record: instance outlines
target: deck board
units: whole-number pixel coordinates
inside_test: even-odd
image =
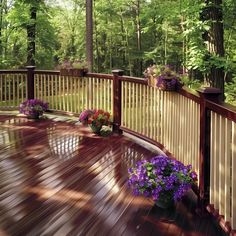
[[[36,121],[20,117],[8,115],[0,115],[0,235],[22,236],[27,235],[33,236],[40,235],[121,235],[128,236],[132,235],[185,236],[226,236],[210,216],[201,218],[194,213],[195,205],[186,198],[172,210],[163,210],[155,207],[152,200],[133,196],[127,186],[127,168],[142,158],[149,158],[157,154],[123,136],[114,135],[110,137],[104,138],[93,135],[87,128],[77,124],[76,120],[51,116],[47,119]]]

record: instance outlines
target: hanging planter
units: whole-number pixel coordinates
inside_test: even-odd
[[[66,76],[81,77],[85,76],[88,71],[88,69],[87,62],[77,59],[76,60],[70,61],[71,60],[66,60],[62,63],[61,63],[59,67],[60,67],[60,75],[62,76]]]
[[[72,70],[71,68],[72,76],[77,77],[84,77],[86,75],[87,71],[86,70],[82,68],[83,69],[79,69],[73,68]]]
[[[181,81],[180,75],[173,71],[169,65],[162,66],[152,65],[145,70],[144,74],[147,79],[148,83],[149,86],[159,88],[160,90],[169,91],[175,91],[179,89],[183,86],[183,83]]]

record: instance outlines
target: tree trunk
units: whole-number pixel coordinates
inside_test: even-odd
[[[93,4],[92,6],[93,1],[91,0],[86,0],[86,50],[87,60],[89,68],[88,67],[89,71],[93,71],[93,16],[92,18],[93,10]]]
[[[27,26],[27,36],[28,40],[27,53],[27,65],[30,65],[35,66],[35,46],[36,28],[36,15],[37,11],[36,7],[32,6],[30,9],[30,22]]]
[[[0,59],[2,56],[2,33],[3,19],[3,0],[0,0]]]
[[[207,45],[209,54],[206,59],[212,59],[212,57],[218,58],[221,59],[224,57],[224,38],[223,19],[222,0],[205,0],[206,5],[207,4],[205,9],[203,11],[203,15],[202,13],[203,20],[209,20],[211,21],[210,30],[204,34],[203,38],[207,41]],[[220,66],[217,66],[213,64],[211,64],[210,70],[208,76],[207,74],[207,79],[210,85],[211,86],[215,87],[220,88],[222,92],[222,96],[221,99],[223,99],[224,87],[224,65]]]
[[[141,42],[141,29],[140,12],[140,0],[137,0],[136,11],[136,19],[137,35],[137,46],[139,53],[139,57],[141,52],[142,47]],[[141,75],[143,71],[142,59],[138,58],[138,61],[139,69],[138,73]]]

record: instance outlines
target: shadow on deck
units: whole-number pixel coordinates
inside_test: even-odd
[[[200,218],[194,212],[194,203],[186,198],[173,209],[166,211],[153,206],[153,201],[140,197],[134,197],[127,188],[127,168],[141,158],[149,158],[156,154],[135,143],[126,137],[122,136],[114,136],[107,138],[103,138],[92,135],[87,128],[82,127],[69,118],[62,119],[53,117],[39,121],[30,120],[8,115],[0,115],[0,122],[0,235],[91,235],[107,235],[116,236],[120,235],[197,236],[212,236],[225,235],[210,217]]]

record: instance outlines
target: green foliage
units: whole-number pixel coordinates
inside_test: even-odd
[[[153,63],[173,65],[177,71],[183,68],[191,77],[185,81],[190,87],[198,87],[213,66],[218,68],[223,67],[227,74],[227,81],[232,81],[226,85],[227,100],[229,96],[233,98],[234,89],[227,89],[235,83],[231,77],[236,74],[236,0],[223,0],[225,51],[225,57],[216,56],[208,52],[208,46],[203,38],[205,32],[209,30],[212,22],[208,20],[202,21],[202,11],[206,6],[205,1],[199,0],[163,0],[93,0],[94,16],[94,72],[110,73],[113,68],[119,68],[125,70],[125,74],[135,76],[143,76],[144,69]],[[34,6],[37,10],[36,35],[36,67],[43,69],[54,69],[57,64],[66,59],[85,58],[86,54],[85,48],[86,44],[85,0],[78,0],[4,0],[1,14],[0,29],[0,68],[17,68],[26,66],[27,56],[27,26],[30,22],[30,9]]]
[[[225,87],[225,91],[226,101],[227,102],[231,104],[236,106],[236,75],[234,75],[234,79],[233,77],[232,82],[226,83]]]

